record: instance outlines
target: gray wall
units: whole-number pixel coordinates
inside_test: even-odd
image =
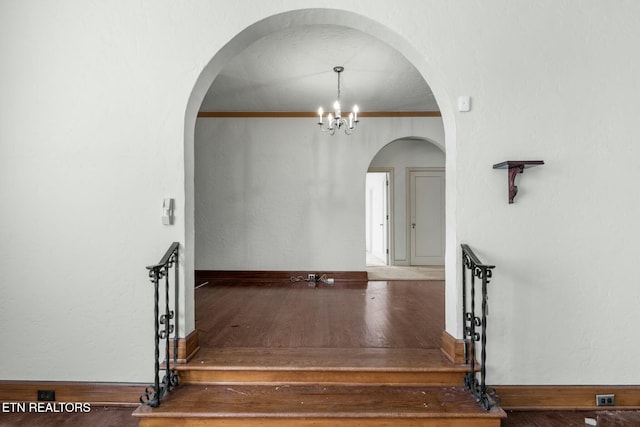
[[[365,178],[368,167],[375,154],[387,144],[400,137],[413,136],[443,141],[442,119],[438,118],[362,119],[358,130],[352,135],[337,134],[333,136],[320,132],[312,119],[205,119],[197,120],[195,151],[196,229],[196,269],[265,270],[363,271],[365,267]],[[442,163],[443,153],[435,148]],[[422,156],[426,166],[430,156]]]

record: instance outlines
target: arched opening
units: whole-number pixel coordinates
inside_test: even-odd
[[[393,141],[382,148],[373,158],[368,169],[367,176],[372,182],[367,185],[367,253],[368,265],[411,266],[444,266],[445,209],[444,182],[446,157],[441,148],[428,139],[419,137],[405,137]],[[442,124],[434,121],[433,125],[437,127]]]
[[[233,58],[262,38],[286,28],[314,25],[338,25],[364,32],[384,42],[402,54],[430,84],[434,93],[443,116],[443,133],[448,136],[436,142],[443,148],[455,145],[455,135],[448,98],[433,76],[432,68],[426,59],[417,53],[410,43],[379,23],[357,14],[329,9],[311,9],[294,11],[269,17],[256,23],[239,34],[214,55],[212,59],[203,70],[190,96],[185,117],[185,168],[186,196],[184,212],[186,226],[184,263],[185,271],[190,272],[197,268],[196,231],[196,162],[195,149],[196,117],[207,92],[216,77]],[[390,141],[407,134],[407,119],[397,118],[374,130],[366,130],[354,136],[350,145],[336,137],[330,145],[320,139],[319,133],[309,137],[306,143],[311,145],[310,152],[314,157],[311,163],[287,163],[289,168],[299,171],[305,168],[329,175],[335,170],[350,167],[354,170],[353,181],[360,189],[364,184],[364,177],[359,171],[366,170],[368,162],[384,143],[378,141]],[[310,188],[308,199],[298,207],[294,215],[300,215],[306,208],[310,218],[322,218],[325,224],[335,223],[337,209],[349,208],[351,202],[358,206],[364,205],[364,195],[353,198],[340,186],[328,180],[316,188]],[[298,232],[291,233],[288,241],[294,249],[287,253],[278,255],[280,259],[297,256],[303,246],[299,245],[300,240],[308,242],[329,242],[350,253],[361,254],[361,244],[359,238],[354,243],[344,237],[340,230],[328,233],[320,226],[320,230],[306,234]],[[313,264],[295,266],[299,269],[312,268],[316,270],[328,269],[339,270],[364,268],[364,263],[362,259],[355,263],[338,251],[332,259],[323,260],[314,259],[314,253],[303,253],[303,258]],[[186,318],[184,322],[186,335],[195,328],[193,287],[187,286],[184,297]],[[363,221],[361,208],[349,209],[348,222],[344,227],[358,229]],[[228,123],[214,126],[213,133],[225,126],[238,134],[247,131],[242,123]],[[251,258],[252,245],[241,244],[233,249],[246,255],[245,261]],[[274,262],[253,266],[258,269],[293,269]],[[279,129],[301,127],[299,119],[288,119],[289,123],[284,127],[280,124],[274,127]],[[268,183],[273,176],[255,175],[250,183]],[[248,145],[233,161],[244,161],[244,155],[257,147]],[[455,193],[447,197],[447,215],[451,215],[450,206],[455,206]],[[288,198],[282,193],[276,204],[298,203]],[[455,172],[455,159],[447,159],[447,172]],[[447,240],[455,242],[455,227],[447,229]],[[455,259],[455,246],[448,245],[447,259]],[[455,309],[457,296],[454,290],[447,306]],[[457,328],[457,316],[454,312],[448,319],[453,329]],[[331,203],[318,203],[318,193]],[[456,280],[455,268],[451,268],[451,278],[454,284]],[[229,262],[224,268],[243,268]],[[216,262],[224,258],[221,253],[215,253]],[[288,153],[285,148],[279,155],[286,158]],[[354,146],[362,150],[361,155],[354,151]],[[257,206],[263,203],[257,200],[251,201]],[[269,127],[266,121],[260,125]],[[258,214],[260,209],[256,208],[254,214]]]

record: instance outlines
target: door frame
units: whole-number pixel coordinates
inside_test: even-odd
[[[411,264],[411,247],[412,243],[411,236],[411,204],[412,200],[411,189],[411,176],[412,172],[443,172],[445,175],[445,189],[444,187],[445,200],[443,200],[443,209],[445,209],[445,215],[444,219],[446,222],[446,168],[440,167],[407,167],[405,172],[406,186],[406,225],[405,229],[406,237],[406,248],[407,260],[409,267]],[[446,224],[445,222],[443,231],[446,235]],[[446,253],[446,236],[445,238],[445,255]]]
[[[367,173],[371,172],[378,173],[387,173],[388,178],[387,195],[387,211],[389,217],[387,221],[387,248],[388,252],[387,257],[387,265],[394,265],[395,256],[394,243],[394,171],[394,167],[368,167]]]

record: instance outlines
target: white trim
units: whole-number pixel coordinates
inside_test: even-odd
[[[395,204],[394,197],[394,177],[395,167],[369,167],[366,173],[373,172],[382,172],[387,173],[388,177],[388,204],[387,208],[389,216],[387,228],[388,228],[388,240],[387,244],[389,252],[388,257],[388,265],[396,265],[395,260],[395,244],[394,221],[395,212],[394,211]]]

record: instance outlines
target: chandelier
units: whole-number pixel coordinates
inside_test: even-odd
[[[318,110],[319,119],[318,124],[322,131],[330,132],[328,133],[333,136],[337,129],[343,129],[346,134],[349,135],[355,130],[359,121],[358,116],[358,108],[355,104],[352,111],[346,120],[342,115],[340,101],[340,73],[344,72],[344,67],[340,66],[335,66],[332,70],[338,74],[337,94],[337,98],[333,105],[334,113],[327,114],[325,123],[323,115],[324,113],[321,106]]]

